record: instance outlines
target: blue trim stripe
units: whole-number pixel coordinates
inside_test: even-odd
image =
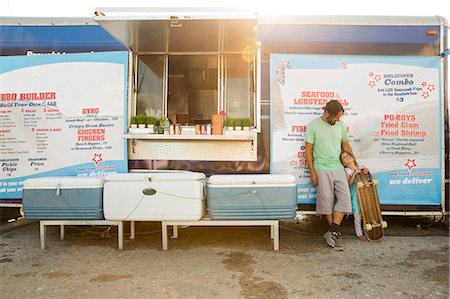
[[[4,56],[19,55],[26,55],[27,51],[49,53],[54,52],[67,53],[116,51],[126,51],[127,49],[111,35],[101,27],[97,25],[84,25],[80,26],[0,26],[0,55]]]
[[[381,26],[359,25],[318,25],[296,24],[258,24],[258,40],[265,42],[336,42],[359,43],[381,43],[432,44],[439,45],[440,39],[440,30],[439,26]],[[438,33],[435,35],[427,35],[428,30],[433,30]]]
[[[397,65],[407,65],[431,68],[440,69],[440,56],[393,56],[385,55],[381,56],[359,55],[334,55],[298,54],[271,54],[271,59],[276,59],[276,61],[280,63],[284,60],[288,60],[292,69],[336,69],[340,67],[340,62],[345,61],[349,64],[358,64],[371,63]],[[277,74],[273,72],[277,69],[271,68],[271,75],[274,76]]]

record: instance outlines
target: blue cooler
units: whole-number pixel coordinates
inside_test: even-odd
[[[283,219],[290,219],[295,218],[297,209],[296,180],[293,175],[260,174],[254,175],[214,175],[209,178],[207,188],[207,202],[209,217],[216,220],[226,219],[230,220],[237,219],[245,219],[249,220],[254,219],[266,220]]]
[[[43,177],[39,178],[28,179],[24,181],[22,202],[25,216],[26,219],[45,220],[99,220],[104,219],[103,212],[103,191],[104,179],[100,177]]]

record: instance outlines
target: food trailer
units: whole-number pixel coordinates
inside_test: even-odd
[[[2,24],[0,81],[2,90],[0,134],[2,164],[0,197],[5,205],[20,205],[21,183],[25,178],[54,175],[101,176],[110,173],[138,172],[146,170],[188,170],[207,174],[290,174],[297,178],[297,209],[305,213],[314,211],[315,189],[311,184],[305,160],[304,135],[308,122],[320,115],[327,100],[338,99],[345,108],[344,121],[357,159],[368,167],[379,181],[379,190],[383,213],[398,215],[443,215],[448,213],[448,125],[447,49],[448,23],[440,17],[334,16],[259,16],[256,11],[231,9],[145,8],[97,8],[93,19],[5,18]],[[144,128],[133,128],[136,123]]]

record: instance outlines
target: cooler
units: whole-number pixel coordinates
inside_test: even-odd
[[[207,201],[209,217],[212,219],[259,219],[263,220],[280,219],[291,219],[295,217],[297,208],[296,183],[295,177],[291,175],[261,174],[254,175],[214,175],[209,178],[207,186]]]
[[[189,172],[180,172],[176,171],[170,172],[159,172],[116,174],[107,176],[104,191],[104,205],[105,219],[110,220],[147,221],[180,220],[198,220],[203,216],[205,208],[204,191],[205,176],[203,173]]]
[[[100,177],[43,177],[28,179],[24,181],[22,202],[25,216],[26,219],[45,220],[99,220],[103,219],[103,191],[104,179]]]

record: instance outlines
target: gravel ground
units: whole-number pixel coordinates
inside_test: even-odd
[[[361,242],[352,233],[352,219],[346,219],[343,226],[345,247],[344,252],[329,248],[325,243],[322,236],[326,229],[325,220],[315,216],[308,216],[300,221],[280,221],[280,250],[276,252],[269,237],[269,229],[262,227],[191,227],[179,229],[179,239],[169,239],[169,251],[161,251],[161,233],[160,222],[137,222],[136,227],[136,240],[129,240],[126,236],[123,250],[117,250],[116,228],[112,228],[105,236],[105,227],[73,226],[66,227],[66,240],[59,240],[58,227],[48,227],[47,249],[41,250],[39,244],[39,226],[37,221],[26,221],[21,219],[12,223],[4,222],[0,223],[0,298],[277,298],[449,298],[449,246],[448,223],[433,223],[430,218],[388,217],[389,227],[382,242]]]

